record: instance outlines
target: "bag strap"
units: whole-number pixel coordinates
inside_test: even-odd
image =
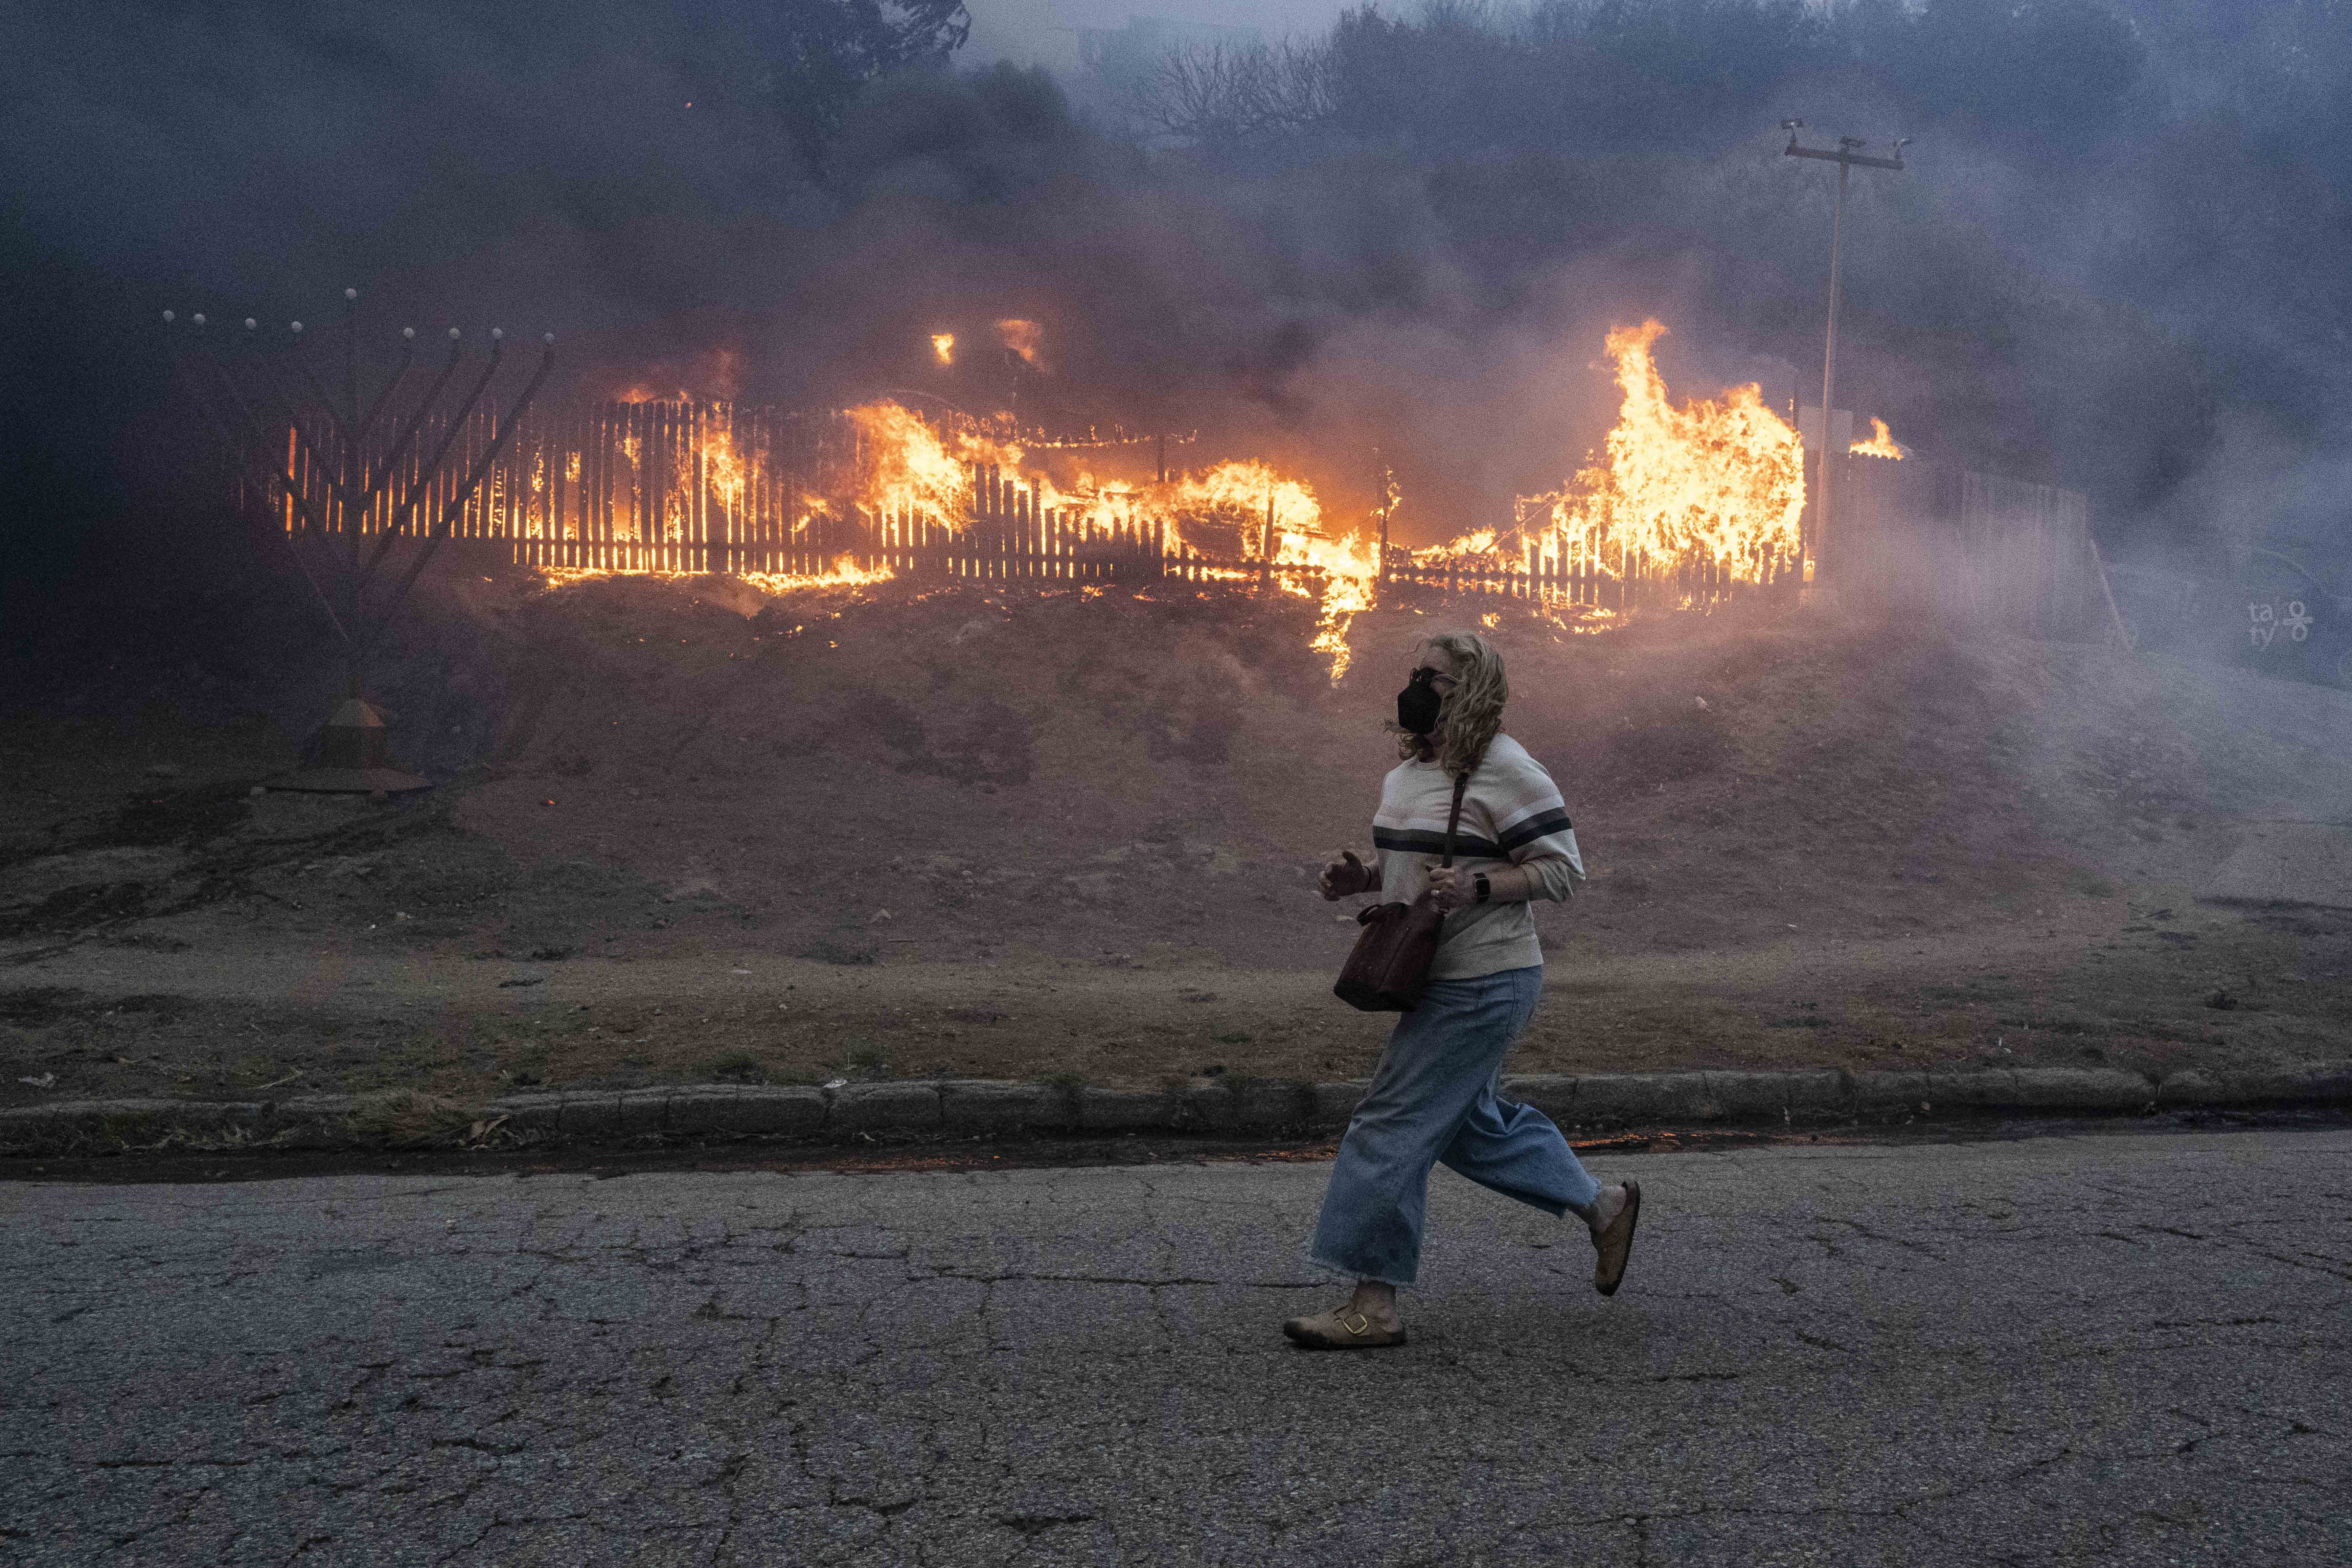
[[[1452,867],[1455,837],[1469,775],[1466,771],[1456,778],[1454,790],[1441,862],[1441,867]]]

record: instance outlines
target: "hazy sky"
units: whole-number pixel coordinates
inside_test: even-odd
[[[1120,29],[1137,16],[1256,29],[1271,39],[1291,33],[1320,32],[1345,9],[1346,0],[1150,0],[1139,5],[1133,0],[970,0],[973,25],[965,57],[973,61],[1000,58],[1066,69],[1077,62],[1077,34],[1080,29]]]

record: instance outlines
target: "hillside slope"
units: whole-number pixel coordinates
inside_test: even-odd
[[[228,1007],[291,1053],[332,1043],[345,1080],[485,1082],[499,1072],[623,1080],[730,1060],[754,1075],[883,1069],[1150,1079],[1213,1067],[1291,1077],[1361,1071],[1383,1026],[1328,998],[1353,924],[1311,893],[1315,867],[1342,846],[1360,847],[1391,742],[1381,727],[1421,634],[1487,612],[1515,682],[1508,727],[1559,780],[1592,876],[1577,901],[1540,911],[1554,994],[1519,1059],[1522,1067],[1673,1066],[2105,1052],[2150,1063],[2211,1049],[2341,1054],[2352,1020],[2331,976],[2347,957],[2345,919],[2328,911],[2199,905],[2282,817],[2343,821],[2347,706],[2340,695],[2101,650],[1870,625],[1812,607],[1780,617],[1664,616],[1591,637],[1488,605],[1385,608],[1357,620],[1348,678],[1329,683],[1304,601],[1183,589],[1031,592],[966,584],[764,600],[738,584],[594,580],[564,585],[449,577],[379,681],[405,761],[454,772],[428,801],[396,805],[244,793],[247,782],[289,759],[288,724],[187,725],[159,710],[136,726],[20,720],[10,731],[19,817],[3,911],[25,972],[64,996],[21,1033],[33,1064],[115,991],[191,998],[165,1034],[192,1042]],[[289,719],[324,706],[315,678],[258,694]],[[117,759],[136,747],[184,773],[164,783],[125,773]]]

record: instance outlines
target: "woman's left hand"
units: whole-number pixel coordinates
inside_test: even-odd
[[[1472,875],[1457,867],[1433,867],[1428,873],[1430,889],[1439,908],[1448,911],[1465,907],[1475,901],[1475,889]]]

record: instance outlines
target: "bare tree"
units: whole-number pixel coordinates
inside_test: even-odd
[[[1180,45],[1170,49],[1130,91],[1131,105],[1140,121],[1181,140],[1203,143],[1228,142],[1302,129],[1328,119],[1331,109],[1328,50],[1320,43],[1303,46],[1286,40],[1277,45],[1213,43]]]

